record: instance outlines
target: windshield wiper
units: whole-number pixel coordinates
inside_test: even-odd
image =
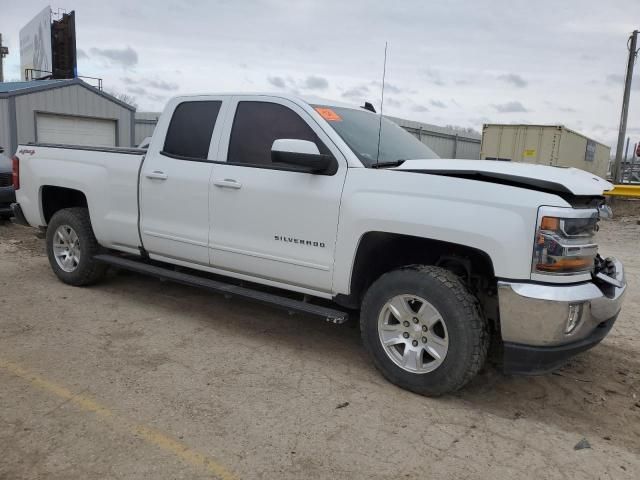
[[[399,160],[384,162],[380,162],[374,163],[369,167],[372,168],[383,168],[396,167],[401,165],[405,162],[404,158]]]

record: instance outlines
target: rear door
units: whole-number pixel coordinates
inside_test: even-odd
[[[289,100],[258,96],[236,98],[230,107],[227,124],[220,149],[221,156],[227,162],[214,165],[212,179],[210,248],[212,266],[230,271],[316,290],[330,291],[341,194],[347,170],[346,160],[310,114]],[[304,173],[271,161],[271,148],[275,139],[313,140],[321,153],[332,154],[335,158],[334,168],[327,174]]]
[[[207,97],[203,100],[184,100],[177,104],[168,125],[159,124],[143,164],[140,179],[140,228],[144,248],[153,256],[180,260],[209,266],[208,244],[209,226],[210,179],[213,163],[217,158],[217,150],[224,108],[223,98]]]

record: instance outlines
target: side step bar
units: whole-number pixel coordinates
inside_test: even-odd
[[[120,268],[161,278],[183,284],[201,288],[228,296],[234,296],[271,305],[291,312],[300,312],[325,318],[326,321],[337,324],[344,324],[348,319],[348,313],[330,308],[316,305],[301,301],[224,282],[177,271],[122,257],[108,254],[100,254],[93,257],[98,261]]]

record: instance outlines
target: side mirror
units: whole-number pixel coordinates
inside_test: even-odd
[[[310,141],[295,139],[278,139],[274,141],[271,150],[272,163],[282,163],[302,167],[302,171],[308,171],[312,173],[320,173],[326,171],[332,164],[333,157],[329,155],[325,155],[320,153],[316,144]]]
[[[4,153],[4,147],[0,146],[0,154]]]

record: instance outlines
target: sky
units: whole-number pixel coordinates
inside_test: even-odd
[[[0,32],[11,53],[5,60],[5,80],[19,79],[19,29],[48,4],[54,9],[75,10],[79,74],[103,79],[105,90],[132,96],[140,111],[161,111],[168,97],[188,93],[247,92],[288,92],[358,104],[369,101],[379,109],[385,42],[388,42],[384,113],[436,125],[454,125],[481,131],[483,123],[562,124],[611,146],[615,151],[627,57],[627,40],[633,29],[640,29],[640,0],[536,0],[363,1],[359,0],[209,0],[134,2],[130,0],[32,1],[4,1],[0,12]],[[640,66],[636,66],[627,131],[633,142],[640,141]]]

